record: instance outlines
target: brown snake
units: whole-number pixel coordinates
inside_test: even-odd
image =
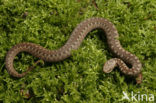
[[[117,31],[114,25],[109,21],[107,19],[94,17],[81,22],[74,30],[71,35],[67,42],[66,41],[65,45],[60,48],[56,50],[50,50],[46,49],[39,45],[31,43],[20,43],[11,48],[7,53],[5,62],[7,70],[9,74],[15,77],[21,77],[25,76],[28,72],[29,70],[20,74],[14,69],[13,64],[14,59],[17,54],[24,51],[29,53],[36,57],[37,57],[45,61],[52,62],[57,62],[65,59],[71,56],[71,51],[74,50],[78,49],[83,40],[87,34],[91,31],[95,29],[100,29],[104,31],[106,36],[108,45],[112,53],[116,55],[119,58],[114,58],[107,61],[104,65],[103,70],[106,74],[107,73],[111,72],[117,65],[123,73],[137,78],[137,83],[141,83],[142,79],[142,76],[141,71],[142,65],[138,58],[134,55],[122,48],[122,47],[119,40],[118,39],[119,36]],[[125,62],[132,65],[132,68],[130,68],[123,62]]]

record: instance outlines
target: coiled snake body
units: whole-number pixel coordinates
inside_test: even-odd
[[[95,29],[102,29],[105,33],[107,39],[108,45],[110,49],[118,58],[114,58],[109,60],[104,64],[103,70],[106,74],[107,73],[111,72],[114,68],[114,67],[118,66],[123,73],[127,75],[133,76],[137,78],[138,78],[137,83],[141,83],[142,78],[141,71],[142,65],[137,57],[129,52],[123,49],[121,45],[120,46],[120,42],[118,39],[118,33],[114,25],[106,19],[102,18],[98,18],[94,17],[96,18],[91,18],[81,22],[74,30],[71,35],[67,42],[66,41],[65,45],[60,48],[56,50],[50,50],[46,49],[39,45],[31,43],[20,43],[11,48],[7,53],[5,62],[7,70],[9,74],[15,77],[22,77],[27,74],[28,71],[25,72],[20,74],[14,69],[13,64],[14,59],[16,55],[20,52],[24,51],[29,53],[36,57],[37,57],[45,61],[52,62],[57,62],[65,59],[71,56],[71,50],[75,50],[78,49],[83,40],[87,34],[91,31]],[[132,68],[130,68],[123,62],[125,62],[132,65]]]

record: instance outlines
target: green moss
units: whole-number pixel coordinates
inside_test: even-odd
[[[102,102],[106,103],[115,102],[115,103],[122,102],[123,91],[126,91],[130,95],[131,91],[142,94],[154,94],[156,98],[156,77],[155,79],[156,71],[156,22],[156,0],[127,0],[125,3],[121,0],[100,0],[96,2],[99,9],[97,10],[89,0],[77,2],[76,0],[71,1],[65,0],[48,0],[44,1],[38,0],[1,0],[0,3],[0,72],[0,102],[2,101],[6,103],[14,102],[18,102],[22,103],[27,102],[48,102],[52,101],[57,103],[68,102],[96,103]],[[115,24],[120,35],[119,39],[123,47],[127,50],[138,56],[143,65],[143,73],[144,79],[142,85],[136,85],[134,79],[121,74],[118,70],[115,70],[109,74],[104,74],[102,71],[103,64],[109,59],[114,57],[108,50],[108,47],[104,36],[100,40],[102,32],[96,31],[89,33],[78,50],[73,51],[73,56],[63,61],[56,63],[46,63],[43,65],[37,65],[33,71],[23,78],[17,79],[9,76],[4,65],[5,57],[8,50],[15,44],[23,42],[31,42],[42,45],[46,48],[53,50],[63,46],[68,39],[72,31],[79,22],[91,17],[103,17],[108,19]],[[14,66],[18,72],[23,72],[29,66],[34,64],[38,59],[26,53],[20,53],[15,59]],[[27,12],[27,15],[23,14]],[[29,94],[31,98],[29,99]]]

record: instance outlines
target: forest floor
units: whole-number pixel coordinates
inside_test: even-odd
[[[137,102],[149,102],[153,101],[156,102],[156,0],[126,0],[126,3],[121,0],[97,0],[96,2],[76,0],[33,0],[0,0],[0,102],[9,103],[26,103],[46,102],[65,103],[63,102],[72,103],[111,103],[130,102],[128,103]],[[135,83],[135,79],[124,75],[120,72],[118,68],[114,70],[109,74],[106,74],[102,71],[103,65],[109,59],[114,57],[108,49],[105,36],[103,36],[101,40],[101,34],[104,35],[101,31],[95,30],[88,34],[78,50],[73,51],[71,57],[60,62],[54,63],[46,63],[37,65],[28,75],[22,78],[15,78],[9,75],[5,66],[5,57],[9,49],[16,44],[23,42],[31,42],[42,46],[48,49],[53,50],[57,49],[64,45],[70,36],[77,24],[86,19],[92,17],[102,17],[107,19],[115,25],[119,33],[119,39],[123,48],[137,56],[140,60],[143,66],[142,68],[143,80],[141,84],[139,85]],[[27,53],[22,52],[15,57],[14,66],[18,72],[22,72],[26,70],[26,68],[34,64],[38,59]],[[129,100],[124,98],[126,94],[129,98]]]

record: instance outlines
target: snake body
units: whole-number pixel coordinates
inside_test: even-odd
[[[107,73],[111,72],[117,65],[124,74],[136,77],[140,76],[142,65],[138,58],[134,55],[122,48],[122,47],[119,40],[118,39],[119,36],[117,30],[113,24],[109,21],[107,19],[94,17],[93,18],[87,19],[83,21],[79,24],[77,26],[73,31],[71,34],[71,35],[65,44],[65,45],[60,48],[56,50],[50,50],[46,49],[39,45],[31,43],[20,43],[12,47],[7,53],[5,62],[7,70],[9,74],[15,77],[22,77],[26,75],[28,71],[24,72],[20,74],[14,69],[13,64],[14,59],[16,55],[20,52],[27,52],[38,58],[39,58],[45,61],[52,62],[57,62],[65,59],[71,56],[71,51],[74,50],[78,49],[80,45],[84,39],[87,34],[91,31],[95,29],[99,29],[103,30],[106,36],[108,45],[112,53],[116,55],[118,57],[108,60],[104,65],[103,70],[106,74]],[[132,65],[132,66],[130,69],[127,65],[123,62],[125,62]]]

